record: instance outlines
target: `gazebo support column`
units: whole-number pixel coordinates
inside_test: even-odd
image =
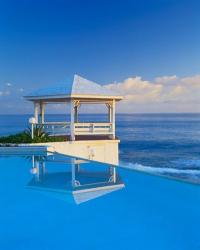
[[[111,115],[112,129],[112,139],[115,139],[115,100],[112,100],[112,105],[111,112],[112,110]]]
[[[75,111],[75,115],[74,113],[75,117],[74,119],[76,124],[78,121],[78,106],[75,106],[74,109]]]
[[[73,142],[75,139],[75,128],[74,123],[75,113],[74,100],[71,100],[70,105],[71,106],[70,109],[71,110],[70,115],[70,138]]]
[[[40,105],[40,123],[42,123],[43,125],[44,121],[45,109],[45,103],[41,102]]]
[[[111,105],[112,104],[108,103],[106,105],[108,109],[108,122],[111,123],[112,122],[112,118],[111,113],[112,115],[111,109]]]
[[[74,101],[74,122],[77,123],[78,123],[78,111],[81,105],[81,104],[79,100],[75,100],[77,101]]]
[[[38,115],[39,103],[35,102],[34,103],[34,116],[36,124],[38,123]]]

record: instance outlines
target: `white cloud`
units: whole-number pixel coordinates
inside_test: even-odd
[[[119,108],[120,112],[196,112],[200,112],[200,75],[197,75],[189,77],[180,78],[175,75],[167,76],[157,77],[152,81],[143,80],[141,77],[132,77],[128,78],[121,82],[106,85],[107,88],[116,91],[120,94],[124,96],[124,100],[119,104]]]
[[[160,93],[162,90],[162,85],[160,84],[152,84],[151,82],[143,80],[142,79],[141,77],[135,77],[133,78],[128,78],[123,81],[124,82],[110,84],[106,85],[107,88],[117,92],[124,96],[125,96],[125,101],[142,102],[146,102],[147,100],[151,101],[155,101],[155,99],[159,97]]]
[[[194,75],[196,76],[182,78],[181,81],[181,82],[187,86],[187,87],[190,86],[197,88],[200,88],[200,75]]]
[[[6,82],[6,86],[11,87],[12,85],[12,84],[8,82],[7,84]]]
[[[168,84],[177,80],[179,78],[175,75],[171,75],[173,76],[168,76],[156,77],[155,80],[156,83],[164,84],[167,83]]]

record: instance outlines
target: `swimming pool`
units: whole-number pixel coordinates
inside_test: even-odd
[[[122,168],[114,168],[108,165],[55,155],[46,155],[34,153],[34,155],[0,155],[0,196],[1,200],[0,213],[0,250],[23,249],[49,249],[151,249],[182,249],[200,249],[199,229],[200,217],[200,186],[126,169]]]

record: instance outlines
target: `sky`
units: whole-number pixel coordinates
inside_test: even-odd
[[[52,0],[44,1],[32,0],[0,0],[0,114],[20,114],[31,113],[33,109],[31,103],[24,102],[23,95],[35,89],[43,87],[55,85],[76,73],[88,79],[104,85],[109,88],[119,91],[125,98],[118,106],[118,112],[138,113],[171,112],[200,112],[200,10],[200,1],[194,0],[132,0],[82,1]],[[59,108],[55,107],[52,111],[59,112]]]

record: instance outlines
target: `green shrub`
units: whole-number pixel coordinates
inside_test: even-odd
[[[21,132],[23,133],[20,133],[13,135],[2,137],[0,137],[0,143],[11,143],[15,144],[20,143],[30,143],[32,142],[32,138],[28,136],[25,132]]]
[[[24,132],[27,136],[29,139],[30,137],[33,143],[47,142],[49,138],[49,134],[45,132],[41,126],[37,126],[35,127],[34,128],[33,133],[34,137],[33,135],[34,138],[32,140],[32,132],[31,128],[26,129]]]
[[[0,143],[3,144],[11,144],[30,143],[36,143],[53,142],[64,141],[64,138],[62,137],[52,137],[41,128],[43,127],[38,126],[34,128],[34,137],[32,140],[32,135],[31,128],[29,128],[22,132],[14,135],[0,137]]]

